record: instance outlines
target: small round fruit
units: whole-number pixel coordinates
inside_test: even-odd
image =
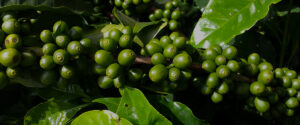
[[[174,10],[171,15],[171,19],[174,20],[178,20],[181,16],[181,14],[179,10],[177,9],[178,10]]]
[[[278,78],[282,78],[284,75],[284,73],[282,69],[280,68],[276,68],[274,72],[275,73],[275,77]]]
[[[173,6],[176,7],[180,4],[179,3],[177,0],[173,0],[172,3]]]
[[[45,43],[49,43],[53,42],[53,38],[52,33],[50,30],[44,30],[40,33],[40,37],[41,41]]]
[[[174,44],[170,44],[166,46],[163,51],[163,55],[167,58],[174,58],[175,57],[177,53],[177,49],[176,46],[172,45]]]
[[[125,77],[123,76],[125,75],[121,75],[117,76],[117,77],[113,79],[113,83],[116,88],[121,88],[125,85],[126,81]]]
[[[0,89],[4,88],[9,82],[9,80],[7,76],[5,75],[7,74],[2,71],[0,71]]]
[[[102,38],[104,39],[100,39],[100,47],[105,50],[108,51],[113,51],[117,49],[118,43],[118,42],[112,39],[108,38]]]
[[[133,43],[131,36],[132,35],[124,34],[120,37],[119,44],[119,46],[122,48],[129,48]]]
[[[68,65],[65,65],[61,67],[60,72],[61,77],[65,78],[66,79],[70,79],[74,77],[75,76],[75,72],[76,72],[74,68]]]
[[[210,60],[205,60],[202,64],[202,68],[206,71],[211,73],[215,71],[216,69],[216,63],[215,65],[214,61]]]
[[[143,75],[143,71],[141,69],[137,68],[132,68],[134,69],[130,69],[128,72],[128,77],[129,81],[131,81],[135,82],[141,80]]]
[[[21,26],[17,20],[13,19],[9,19],[5,21],[4,21],[2,25],[2,30],[7,34],[18,34],[20,32]]]
[[[150,14],[149,16],[149,20],[152,21],[156,21],[157,20],[155,16],[153,15],[155,14]]]
[[[208,48],[211,48],[215,50],[218,54],[222,54],[222,49],[220,45],[214,44],[216,45],[212,45]]]
[[[270,106],[269,102],[259,98],[260,97],[255,97],[254,102],[256,109],[260,112],[265,112],[269,110]]]
[[[132,28],[129,26],[124,26],[122,29],[122,33],[128,35],[132,35],[133,33]]]
[[[229,89],[229,87],[227,83],[225,82],[224,82],[219,86],[218,91],[218,93],[223,94],[224,94],[228,93]]]
[[[123,1],[121,0],[114,0],[115,6],[120,7],[122,6]]]
[[[285,74],[286,76],[292,79],[295,79],[297,76],[297,72],[293,70],[288,70]]]
[[[214,103],[218,103],[222,101],[223,100],[223,96],[220,94],[216,92],[214,92],[211,97],[211,99]]]
[[[151,61],[153,65],[161,64],[165,64],[166,62],[166,58],[162,55],[164,54],[159,53],[155,53],[153,56],[152,54]]]
[[[258,66],[258,67],[261,72],[267,70],[273,70],[273,68],[272,64],[271,64],[268,62],[262,62],[264,63],[260,63]]]
[[[171,11],[167,9],[168,10],[164,10],[163,13],[163,17],[165,18],[169,18],[171,15]]]
[[[163,17],[162,13],[163,13],[161,9],[156,9],[154,13],[155,18],[158,19],[162,18]]]
[[[124,9],[128,9],[130,5],[130,3],[125,1],[122,3],[122,8]]]
[[[230,74],[230,70],[227,66],[223,65],[219,66],[216,70],[217,76],[222,79],[223,79],[229,76]]]
[[[55,64],[53,60],[53,57],[49,55],[45,55],[41,57],[40,62],[40,67],[46,70],[47,70],[51,69],[55,67]]]
[[[288,88],[287,91],[288,95],[291,97],[295,96],[297,94],[297,90],[293,88]]]
[[[160,45],[160,40],[155,38],[153,39],[152,39],[148,42],[150,43],[154,43],[158,45]]]
[[[249,64],[253,64],[258,65],[260,62],[260,55],[256,53],[253,53],[249,55],[248,58],[248,62]]]
[[[210,48],[206,49],[203,53],[203,57],[207,60],[215,60],[215,58],[216,58],[218,54],[217,53],[214,49]]]
[[[37,58],[35,54],[30,51],[24,51],[21,53],[22,57],[21,56],[22,59],[20,63],[20,65],[24,67],[28,67],[34,65],[36,61]]]
[[[79,41],[72,41],[68,44],[67,49],[67,50],[69,54],[74,56],[77,55],[78,55],[82,52],[83,48],[80,43]]]
[[[58,76],[56,70],[45,70],[41,75],[40,80],[43,85],[47,86],[53,84],[57,82]]]
[[[16,67],[21,61],[21,54],[18,52],[19,51],[13,48],[8,48],[3,50],[0,53],[0,62],[3,66],[8,67]]]
[[[57,37],[56,35],[55,41],[56,39],[56,43],[59,47],[64,48],[67,46],[70,40],[68,36],[64,35],[58,35]]]
[[[92,43],[91,39],[87,38],[83,38],[85,39],[80,40],[80,44],[82,45],[84,53],[85,52],[89,52],[92,47]]]
[[[237,49],[233,46],[228,46],[230,47],[225,48],[222,53],[222,55],[223,55],[228,59],[234,59],[236,57],[237,53]]]
[[[125,49],[121,51],[118,56],[118,63],[123,66],[129,66],[133,64],[136,58],[136,55],[134,51],[130,49]]]
[[[296,90],[300,91],[300,80],[298,79],[293,79],[292,82],[292,88],[296,89]]]
[[[19,69],[15,68],[10,68],[9,66],[6,70],[6,75],[10,78],[14,78],[18,76],[20,72]]]
[[[300,91],[298,91],[296,97],[299,102],[300,100]]]
[[[159,82],[164,79],[168,76],[168,72],[167,68],[163,65],[161,64],[159,64],[154,66],[150,69],[149,73],[149,77],[151,81],[155,82]]]
[[[53,55],[53,61],[57,64],[62,65],[66,64],[69,60],[70,56],[69,58],[69,55],[66,50],[60,49],[59,49],[55,51]]]
[[[200,90],[203,95],[208,95],[212,93],[212,89],[207,86],[205,84],[201,86],[200,85]]]
[[[13,13],[6,13],[2,18],[3,22],[4,22],[10,19],[14,19],[15,18],[15,14]]]
[[[169,37],[170,37],[171,40],[176,40],[174,39],[180,36],[179,32],[172,32]]]
[[[236,72],[239,71],[240,67],[238,62],[234,60],[230,60],[229,62],[228,60],[227,66],[232,72]]]
[[[143,3],[147,3],[146,4],[151,2],[151,0],[143,0]]]
[[[207,76],[206,85],[207,86],[210,88],[214,88],[218,86],[219,84],[219,79],[216,73],[210,73],[208,77]]]
[[[226,63],[226,57],[222,55],[218,55],[217,57],[216,55],[215,61],[216,65],[225,65]]]
[[[192,71],[188,69],[184,69],[186,70],[182,70],[181,73],[181,77],[183,81],[186,81],[191,79],[192,77]]]
[[[110,65],[106,68],[106,76],[108,76],[110,78],[114,79],[115,78],[120,74],[121,70],[121,66],[117,63],[114,63]]]
[[[246,74],[247,74],[251,76],[255,76],[258,72],[259,70],[257,66],[258,65],[252,64],[247,64],[246,67],[246,72],[245,70]]]
[[[140,55],[144,56],[148,56],[149,55],[146,50],[145,48],[141,48],[140,53]]]
[[[286,109],[286,115],[290,117],[294,115],[294,110],[292,109]]]
[[[169,23],[169,29],[173,31],[174,30],[178,28],[179,27],[179,23],[175,20],[170,20]]]
[[[172,41],[169,36],[162,36],[160,39],[160,45],[164,48],[168,46],[170,44],[172,44]]]
[[[47,43],[43,45],[42,50],[43,54],[46,55],[52,55],[55,51],[57,48],[57,46],[55,44],[51,43]]]
[[[161,46],[155,43],[151,42],[150,42],[145,46],[147,53],[150,53],[148,54],[152,55],[156,53],[159,53],[163,51]]]
[[[287,99],[285,103],[288,108],[296,108],[299,104],[298,100],[296,99],[298,98],[292,97],[291,97]]]
[[[291,87],[292,83],[292,81],[289,77],[285,76],[284,75],[281,79],[281,82],[283,86],[287,88]]]
[[[263,93],[265,89],[265,85],[259,82],[253,82],[252,84],[251,82],[250,88],[250,92],[254,95],[259,95]]]
[[[109,52],[105,50],[98,50],[95,54],[94,58],[96,63],[103,66],[107,66],[111,64],[112,62],[113,64],[114,59],[113,55]]]
[[[53,33],[58,34],[67,34],[67,33],[69,29],[67,23],[61,20],[59,21],[57,21],[53,26]]]
[[[8,48],[17,48],[21,47],[22,43],[22,40],[20,36],[16,34],[12,34],[8,35],[5,39],[5,47]]]
[[[112,79],[107,76],[99,76],[97,81],[100,88],[105,89],[109,88],[113,86],[113,79]]]
[[[166,3],[165,4],[165,9],[170,10],[174,9],[173,8],[172,2],[168,2]]]
[[[77,26],[73,26],[73,28],[72,26],[69,32],[69,34],[72,40],[80,40],[82,36],[83,32],[83,29],[81,27]]]
[[[181,53],[179,54],[174,57],[172,64],[173,62],[174,66],[180,69],[184,69],[189,67],[192,63],[192,59],[190,55],[186,53]]]
[[[258,81],[264,84],[268,84],[273,80],[274,76],[272,71],[265,70],[267,71],[264,71],[260,73],[259,74],[257,80],[258,78]]]
[[[133,4],[136,5],[140,4],[142,0],[132,0]]]
[[[185,47],[186,43],[186,41],[184,37],[176,37],[174,41],[173,42],[173,46],[174,44],[177,48],[181,49]]]
[[[111,39],[115,41],[119,41],[122,34],[122,32],[120,30],[116,29],[112,29],[109,33],[110,40]]]
[[[96,74],[101,75],[105,75],[106,73],[106,67],[98,64],[94,64],[93,68],[93,72]]]
[[[169,70],[169,80],[173,82],[178,81],[180,78],[181,74],[180,69],[174,67],[170,69]]]

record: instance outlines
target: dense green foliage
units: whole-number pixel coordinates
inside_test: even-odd
[[[111,125],[150,125],[154,124],[167,125],[246,124],[300,124],[300,65],[299,60],[300,56],[299,31],[300,3],[292,0],[283,1],[277,0],[189,0],[40,0],[7,0],[0,2],[1,23],[0,38],[0,100],[0,124],[14,125],[18,124],[31,125],[69,125],[92,125],[96,124]]]

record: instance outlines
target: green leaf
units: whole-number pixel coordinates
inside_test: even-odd
[[[25,117],[24,118],[24,125],[60,125],[65,124],[80,110],[88,105],[89,104],[79,105],[80,106],[64,101],[54,100],[50,100],[50,101],[43,103],[40,104],[34,107],[26,113]]]
[[[40,75],[40,70],[30,69],[31,70],[27,69],[25,69],[21,71],[19,75],[15,78],[10,79],[11,82],[22,84],[23,86],[30,87],[41,88],[45,87],[40,81],[39,77]]]
[[[119,20],[121,24],[127,26],[134,27],[137,22],[138,21],[136,21],[133,19],[124,14],[115,8],[114,7],[113,12],[114,16]]]
[[[110,111],[116,112],[118,108],[121,98],[116,98],[110,97],[112,98],[99,98],[92,101],[93,102],[104,104]]]
[[[71,99],[81,97],[89,98],[89,96],[88,95],[84,93],[84,91],[79,85],[73,84],[69,84],[68,86],[63,89],[56,88],[52,87],[48,88],[41,88],[36,90],[36,91],[38,94],[40,96],[45,99],[49,99],[55,97],[53,98],[60,99]]]
[[[191,40],[192,40],[191,44],[198,48],[207,48],[212,45],[217,44],[226,44],[235,36],[242,33],[246,30],[250,28],[259,20],[266,16],[269,10],[269,6],[273,3],[279,2],[281,0],[210,0],[202,16],[196,25],[194,29],[193,34]]]
[[[210,124],[206,121],[198,119],[193,113],[191,109],[185,105],[179,102],[173,101],[170,97],[170,95],[165,96],[161,95],[152,95],[154,96],[150,96],[149,99],[150,103],[154,106],[168,118],[175,124],[194,125],[208,125]]]
[[[118,118],[120,117],[116,114],[108,110],[101,110],[103,111],[97,110],[91,110],[93,111],[88,111],[82,114],[75,119],[71,124],[72,125],[133,125],[129,121],[123,118]]]
[[[4,0],[6,1],[1,1],[0,6],[0,12],[9,11],[26,10],[35,9],[33,10],[49,11],[53,11],[61,13],[75,14],[74,13],[78,14],[82,14],[93,11],[92,10],[92,4],[89,2],[85,0],[21,0]]]
[[[140,90],[132,88],[125,88],[124,91],[124,93],[122,97],[118,108],[117,113],[120,117],[123,117],[127,119],[133,123],[133,124],[146,125],[154,125],[152,124],[159,125],[171,125],[172,123],[157,111],[148,101],[144,95]]]
[[[166,27],[168,23],[166,22],[162,23],[159,23],[151,25],[148,26],[143,28],[137,35],[140,40],[145,44],[146,44],[151,40],[157,36],[160,31]]]

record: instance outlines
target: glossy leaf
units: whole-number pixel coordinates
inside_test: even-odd
[[[136,21],[132,18],[129,17],[121,12],[115,8],[114,7],[113,12],[114,16],[119,20],[122,25],[134,27],[137,22],[138,21]]]
[[[225,44],[229,42],[232,38],[250,28],[259,20],[266,16],[269,10],[269,6],[273,3],[279,2],[281,0],[210,0],[202,16],[196,25],[194,29],[193,34],[191,40],[192,40],[191,44],[198,48],[207,48],[212,45],[217,44]]]
[[[185,105],[179,102],[173,101],[171,97],[170,99],[170,95],[165,96],[159,95],[153,95],[149,97],[149,101],[164,115],[172,121],[172,123],[176,124],[193,125],[208,125],[210,124],[206,121],[198,119],[193,113],[191,109]]]
[[[116,112],[118,108],[121,98],[99,98],[92,101],[93,102],[100,103],[105,105],[110,111]]]
[[[133,125],[129,121],[123,118],[118,118],[120,117],[116,114],[108,110],[101,110],[103,111],[97,110],[91,110],[93,111],[88,111],[82,114],[75,119],[74,120],[71,124],[72,125]]]
[[[166,27],[168,23],[166,22],[162,23],[159,23],[152,25],[146,27],[141,30],[137,35],[144,44],[148,43],[151,40],[157,36],[160,31]]]
[[[172,123],[157,111],[148,101],[144,95],[140,90],[132,88],[125,88],[124,91],[124,93],[122,97],[118,108],[117,113],[120,117],[123,117],[127,119],[133,123],[133,124],[146,125],[150,125],[154,124],[159,125],[171,125]]]
[[[63,125],[67,123],[77,112],[89,104],[82,105],[78,105],[80,106],[71,103],[65,102],[67,101],[50,100],[50,101],[43,103],[40,104],[34,107],[26,113],[25,117],[24,118],[24,125]]]

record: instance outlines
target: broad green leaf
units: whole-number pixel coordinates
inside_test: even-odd
[[[72,121],[71,125],[133,125],[129,121],[123,118],[118,118],[120,117],[116,114],[108,110],[101,110],[103,111],[97,110],[91,110],[93,111],[88,111],[84,113],[79,116],[73,121]]]
[[[14,10],[12,11],[21,10],[27,10],[31,9],[45,11],[53,11],[61,13],[66,13],[73,14],[71,13],[81,14],[89,12],[93,11],[92,10],[92,4],[89,2],[85,0],[2,0],[0,4],[0,12]]]
[[[126,26],[129,25],[127,26],[134,27],[137,22],[138,21],[136,21],[132,18],[129,17],[121,12],[115,8],[114,7],[113,12],[114,16],[120,21],[120,23]]]
[[[158,110],[175,124],[194,125],[209,125],[207,121],[201,120],[196,117],[193,113],[191,109],[185,105],[179,102],[173,101],[169,96],[157,95],[152,95],[154,96],[149,96],[149,100],[151,104],[157,108]]]
[[[143,28],[137,35],[141,41],[145,44],[146,44],[151,40],[157,36],[160,31],[166,27],[168,23],[166,22],[162,23],[158,23],[153,25],[149,25],[149,26]]]
[[[114,98],[110,97],[112,98],[99,98],[92,101],[93,102],[104,104],[110,111],[116,112],[118,108],[121,98]]]
[[[124,93],[122,97],[118,108],[117,113],[120,117],[123,117],[127,119],[133,123],[133,124],[146,125],[154,125],[152,124],[159,125],[171,125],[172,123],[157,111],[148,101],[144,95],[140,90],[133,88],[125,88],[124,91]]]
[[[36,91],[38,94],[40,96],[45,99],[49,99],[55,97],[53,98],[60,99],[69,99],[81,97],[89,98],[90,97],[86,94],[85,94],[83,89],[78,85],[74,84],[69,84],[68,86],[63,89],[55,88],[54,87],[44,88],[37,89]]]
[[[133,33],[138,33],[139,32],[145,27],[155,24],[154,22],[137,22],[134,27],[133,29]]]
[[[212,45],[217,44],[226,44],[235,36],[242,33],[250,28],[259,20],[266,16],[267,12],[268,14],[269,7],[272,3],[276,3],[281,0],[210,0],[202,16],[196,25],[194,29],[193,34],[191,38],[191,44],[198,48],[207,48]]]
[[[80,106],[64,101],[55,100],[51,100],[44,103],[42,103],[34,107],[26,113],[25,117],[24,118],[24,125],[63,125],[67,123],[77,112],[89,104],[79,105]]]

